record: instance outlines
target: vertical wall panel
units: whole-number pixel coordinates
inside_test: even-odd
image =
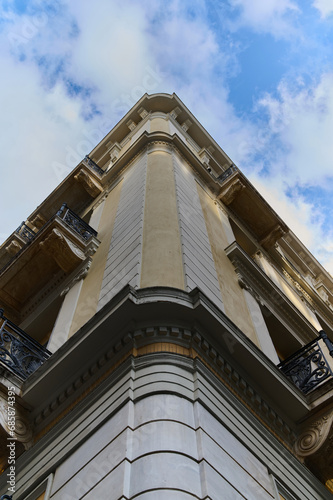
[[[144,199],[145,189],[147,156],[146,154],[136,160],[132,166],[125,172],[124,177],[122,190],[120,198],[105,269],[100,297],[98,306],[98,310],[102,308],[107,302],[127,284],[135,287],[139,287],[140,274],[142,239]]]
[[[223,310],[223,305],[216,271],[206,227],[204,218],[197,189],[197,184],[193,175],[189,168],[177,154],[174,154],[174,164],[178,207],[182,241],[183,259],[185,271],[186,287],[188,291],[197,286],[200,289],[219,307]]]
[[[145,201],[141,279],[141,287],[162,286],[167,286],[184,289],[184,283],[181,241],[180,235],[172,158],[171,151],[157,144],[154,149],[148,154],[147,177]]]

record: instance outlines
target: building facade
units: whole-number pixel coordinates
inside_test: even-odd
[[[317,500],[332,498],[333,460],[333,345],[333,279],[301,243],[175,94],[145,95],[0,248],[0,402],[1,463],[0,492],[16,500],[74,500],[95,498],[115,500],[230,500]]]

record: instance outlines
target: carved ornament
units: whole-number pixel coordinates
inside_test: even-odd
[[[264,303],[262,299],[258,293],[256,292],[252,286],[250,286],[242,274],[238,271],[236,271],[238,282],[241,288],[249,292],[252,296],[260,305],[264,305]]]
[[[33,437],[32,430],[28,421],[28,420],[24,414],[23,408],[17,403],[17,398],[14,406],[15,412],[15,422],[14,429],[8,427],[8,411],[9,407],[7,397],[4,393],[0,393],[0,425],[7,435],[16,440],[22,443],[27,450],[32,446],[33,442]]]
[[[109,151],[110,156],[111,160],[111,163],[114,163],[118,158],[121,150],[121,146],[117,142],[113,144]]]
[[[176,119],[179,114],[181,113],[181,109],[178,107],[174,108],[170,113],[170,116],[174,119]]]
[[[89,259],[87,263],[71,281],[66,287],[60,294],[60,296],[62,296],[66,295],[73,286],[78,282],[86,277],[91,266],[92,261]]]
[[[182,123],[181,127],[186,133],[188,129],[189,129],[192,124],[192,123],[188,118],[186,121]]]
[[[132,120],[128,120],[126,123],[126,124],[130,130],[131,131],[133,131],[135,129],[136,125],[136,123]]]
[[[222,191],[219,197],[225,205],[230,205],[236,198],[245,187],[245,186],[239,179],[235,179],[233,182]]]
[[[268,249],[274,246],[278,239],[279,240],[285,233],[285,232],[281,226],[277,225],[263,238],[261,239],[260,244],[264,247],[262,248]]]
[[[75,180],[82,184],[82,185],[89,195],[94,198],[98,196],[103,190],[101,186],[92,176],[88,174],[85,170],[81,169],[74,177]]]
[[[299,459],[305,462],[312,471],[316,475],[324,482],[333,478],[333,410],[332,410],[311,423],[299,436],[294,445],[294,450]]]
[[[31,220],[31,224],[33,224],[38,230],[42,228],[46,223],[47,222],[39,213],[35,218]]]
[[[139,107],[138,113],[141,117],[143,119],[147,116],[148,116],[149,113],[148,112],[145,108],[141,107],[140,109]]]
[[[8,254],[12,256],[16,255],[22,248],[22,244],[21,246],[17,241],[14,240],[10,242],[10,243],[5,249]]]
[[[53,229],[51,233],[39,244],[41,249],[47,254],[52,257],[63,271],[68,272],[72,270],[86,258],[84,253],[74,244],[67,238],[57,229]]]

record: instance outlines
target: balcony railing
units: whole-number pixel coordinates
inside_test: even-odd
[[[233,174],[233,173],[238,171],[238,169],[236,166],[232,164],[229,168],[222,173],[218,178],[219,181],[222,182],[226,179]]]
[[[307,394],[316,388],[328,379],[333,377],[333,344],[328,338],[325,332],[321,331],[317,339],[311,342],[279,364],[278,367],[304,394]]]
[[[66,203],[64,203],[59,210],[56,215],[59,217],[70,227],[77,233],[87,242],[92,236],[97,236],[97,232],[90,226],[86,223],[70,209],[68,208]]]
[[[98,174],[102,176],[105,173],[103,169],[98,166],[87,154],[83,160],[86,165],[87,165],[97,172]]]
[[[24,380],[36,370],[44,361],[48,359],[51,353],[8,319],[4,315],[3,309],[0,309],[0,364],[12,373],[16,374],[20,379]]]
[[[31,228],[26,225],[24,221],[23,221],[20,226],[16,229],[15,233],[16,233],[26,240],[29,241],[35,237],[36,233]]]

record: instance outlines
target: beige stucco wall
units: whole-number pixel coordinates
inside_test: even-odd
[[[198,183],[198,191],[203,212],[216,269],[226,315],[259,347],[259,343],[243,292],[238,283],[237,277],[233,266],[224,251],[229,243],[228,239],[223,227],[218,206],[210,196],[206,193],[202,187]]]
[[[184,289],[184,278],[179,225],[177,211],[176,194],[172,158],[170,151],[156,150],[148,154],[143,233],[142,262],[140,287],[161,286],[169,286]]]
[[[97,229],[98,233],[98,239],[102,242],[93,258],[91,267],[83,283],[77,306],[75,312],[69,334],[70,337],[96,313],[107,258],[112,234],[113,227],[116,215],[122,186],[121,181],[109,194],[104,203],[102,212]]]

